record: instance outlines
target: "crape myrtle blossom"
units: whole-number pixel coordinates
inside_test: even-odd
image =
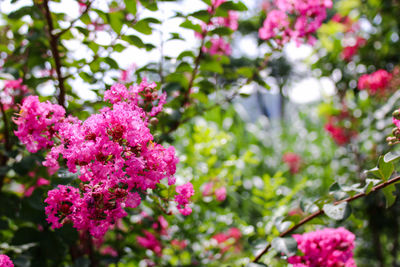
[[[203,52],[208,53],[211,55],[225,55],[229,56],[230,55],[232,51],[229,43],[225,41],[223,37],[219,37],[217,38],[212,38],[210,41],[210,48],[209,48],[205,46],[202,48]]]
[[[370,74],[365,74],[360,77],[358,81],[358,86],[359,90],[367,90],[370,94],[374,94],[378,93],[383,94],[389,86],[391,81],[393,77],[393,75],[385,70],[381,69],[377,71]]]
[[[0,257],[0,266],[3,267],[14,267],[14,264],[13,263],[7,255],[1,254]]]
[[[241,230],[235,227],[232,227],[227,231],[223,233],[218,233],[212,236],[212,239],[216,241],[217,245],[220,249],[221,253],[226,253],[229,249],[233,248],[235,252],[239,252],[241,249],[240,242],[239,244],[240,239],[242,236]]]
[[[175,184],[174,176],[178,159],[172,146],[166,148],[154,142],[148,126],[150,119],[161,111],[166,99],[166,93],[160,95],[157,91],[155,83],[149,83],[144,79],[139,85],[135,85],[128,88],[121,84],[115,84],[105,94],[104,99],[111,103],[111,107],[106,107],[91,116],[83,122],[73,117],[65,117],[65,111],[61,106],[52,104],[48,102],[40,103],[37,96],[29,96],[23,103],[19,116],[15,119],[18,129],[15,133],[26,146],[31,153],[43,148],[51,148],[43,164],[49,168],[53,173],[59,169],[59,158],[61,154],[69,172],[77,173],[81,182],[79,188],[61,185],[48,192],[46,212],[48,222],[56,229],[68,222],[79,230],[88,230],[95,238],[102,238],[109,228],[113,226],[115,222],[127,215],[125,208],[135,208],[141,203],[139,192],[146,193],[147,189],[155,189],[162,179],[167,178],[169,185]],[[193,188],[189,182],[184,188],[177,187],[178,208],[186,215],[190,214],[189,199],[193,192]]]
[[[192,210],[190,206],[189,207],[190,202],[190,198],[194,195],[194,191],[193,186],[191,183],[186,183],[186,184],[179,186],[176,187],[176,192],[179,194],[175,196],[175,200],[178,204],[178,209],[181,214],[186,216],[190,214],[191,214]]]
[[[292,236],[298,242],[298,248],[303,254],[303,256],[292,256],[288,258],[288,263],[292,264],[295,267],[317,266],[332,267],[342,266],[345,267],[354,267],[356,266],[353,255],[355,235],[344,228],[342,227],[336,229],[330,228],[326,228],[322,230],[306,233],[302,235],[296,234]]]
[[[3,110],[7,110],[11,108],[15,108],[16,104],[15,101],[15,97],[20,96],[22,96],[29,92],[27,86],[22,84],[22,78],[15,80],[5,80],[4,83],[3,87],[0,91],[0,101],[3,106]]]
[[[148,249],[152,250],[157,256],[161,256],[162,254],[162,246],[159,240],[153,234],[146,230],[143,231],[145,235],[144,237],[140,236],[137,237],[137,243],[141,246]]]
[[[357,134],[354,126],[356,122],[355,118],[345,109],[342,109],[339,114],[328,116],[328,122],[324,125],[325,130],[329,133],[335,142],[339,145],[345,145],[349,143]]]
[[[291,173],[294,174],[298,173],[300,169],[301,161],[301,157],[295,153],[291,152],[287,152],[282,156],[282,160],[287,164]]]
[[[295,40],[298,45],[303,42],[306,41],[312,45],[315,41],[315,38],[311,35],[314,33],[320,28],[327,15],[326,10],[327,9],[332,7],[332,0],[275,0],[273,5],[277,8],[270,11],[267,15],[262,28],[259,29],[259,38],[265,40],[274,39],[278,45],[282,46],[283,45],[291,40]]]

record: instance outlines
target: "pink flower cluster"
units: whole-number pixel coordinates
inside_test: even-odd
[[[205,196],[209,196],[213,194],[214,192],[216,199],[216,200],[221,202],[225,200],[226,198],[227,192],[225,187],[223,186],[216,188],[215,187],[215,183],[213,182],[208,182],[203,185],[203,191],[202,195]]]
[[[162,247],[160,242],[153,234],[146,230],[144,230],[145,237],[139,236],[137,237],[137,241],[139,245],[145,248],[152,250],[157,256],[161,256],[162,254]]]
[[[221,251],[221,253],[224,253],[233,247],[236,252],[240,251],[241,249],[239,242],[239,241],[242,236],[240,229],[233,227],[226,231],[228,232],[215,234],[215,235],[211,237],[216,241]],[[233,242],[228,242],[230,240]]]
[[[21,78],[17,80],[5,80],[3,90],[0,90],[0,101],[3,106],[4,110],[7,110],[15,107],[15,97],[21,97],[28,93],[28,89],[27,86],[22,84],[22,80]]]
[[[353,57],[358,51],[358,49],[366,44],[366,39],[360,36],[359,37],[360,31],[360,27],[358,23],[353,21],[347,16],[342,16],[338,13],[333,16],[331,20],[344,26],[344,29],[343,48],[340,55],[343,60],[347,61],[351,61]]]
[[[336,121],[338,121],[333,117],[331,117],[328,122],[324,127],[327,132],[330,133],[331,136],[338,145],[345,145],[350,142],[351,138],[354,136],[353,132],[352,132],[341,126],[336,125]]]
[[[293,256],[288,258],[288,263],[293,264],[294,267],[305,267],[314,266],[335,267],[339,266],[348,267],[355,267],[356,265],[353,258],[353,254],[355,235],[344,228],[342,227],[336,229],[330,228],[319,230],[301,235],[297,234],[293,235],[298,244],[298,249],[305,255],[301,256]]]
[[[385,70],[381,69],[371,74],[365,74],[360,77],[358,81],[358,88],[361,90],[366,90],[371,94],[375,94],[377,93],[384,94],[386,89],[388,88],[392,79],[393,75]]]
[[[301,163],[301,157],[295,153],[291,152],[288,152],[283,155],[282,160],[287,164],[289,168],[291,173],[294,174],[298,173],[300,169]]]
[[[206,38],[208,32],[216,28],[221,27],[225,27],[229,28],[234,31],[238,29],[238,20],[239,16],[237,12],[230,10],[226,17],[212,17],[208,23],[201,22],[202,33],[195,32],[195,36],[201,39]],[[202,49],[203,53],[208,53],[212,55],[230,55],[232,51],[229,43],[223,37],[219,36],[217,37],[212,37],[208,43]],[[208,11],[210,15],[214,15],[217,8],[227,0],[213,0],[210,7],[208,7]]]
[[[277,8],[269,12],[263,24],[263,27],[259,29],[259,37],[264,40],[267,40],[273,38],[277,44],[281,46],[290,41],[291,40],[295,40],[297,44],[307,41],[311,44],[315,43],[315,39],[312,35],[322,24],[326,17],[326,9],[332,7],[332,0],[275,0],[273,5]]]
[[[328,122],[326,123],[324,127],[327,132],[330,133],[331,136],[338,145],[344,145],[348,144],[351,140],[353,137],[357,136],[357,132],[352,128],[344,127],[345,123],[344,123],[346,120],[351,122],[351,125],[354,125],[354,119],[347,110],[343,110],[337,115],[333,115],[328,118]]]
[[[1,254],[0,257],[0,266],[3,267],[14,267],[14,264],[13,263],[7,255]]]
[[[208,48],[205,46],[202,48],[203,52],[208,53],[209,53],[212,55],[230,55],[231,53],[231,48],[229,43],[224,40],[224,38],[220,37],[216,37],[218,38],[211,38],[210,42],[211,44],[210,48]]]
[[[60,125],[65,119],[65,112],[64,108],[56,104],[51,104],[49,101],[45,102],[40,102],[38,96],[29,96],[24,99],[21,109],[18,115],[14,120],[18,127],[18,129],[15,134],[26,147],[29,152],[34,153],[40,150],[49,148],[54,144],[53,139],[55,134],[59,129]]]
[[[143,229],[144,236],[139,236],[135,239],[140,246],[153,251],[157,256],[162,256],[162,248],[161,237],[164,237],[164,239],[171,239],[169,228],[169,224],[163,216],[158,216],[157,219],[150,216],[147,213],[143,212],[139,215],[141,215],[141,219],[139,222],[140,225],[144,220],[151,223],[152,232]],[[184,249],[187,244],[186,240],[180,241],[176,239],[170,241],[172,245]]]
[[[150,84],[145,79],[141,84],[127,88],[121,84],[114,85],[105,94],[104,99],[110,101],[113,106],[104,108],[97,114],[93,114],[84,122],[72,117],[66,118],[64,109],[60,106],[48,103],[40,103],[37,97],[33,96],[27,98],[23,103],[19,117],[15,120],[18,126],[16,134],[27,147],[29,151],[34,152],[41,148],[51,148],[43,164],[53,172],[60,168],[58,160],[61,155],[67,166],[68,171],[79,174],[81,182],[79,189],[71,186],[60,185],[56,188],[48,192],[46,212],[48,222],[55,228],[61,227],[64,223],[69,222],[79,230],[89,230],[94,237],[101,238],[112,225],[119,219],[127,215],[125,208],[135,208],[141,203],[139,192],[145,193],[147,189],[155,189],[162,179],[167,178],[169,186],[175,183],[174,176],[178,159],[175,155],[174,147],[166,148],[159,144],[155,143],[148,127],[149,118],[160,112],[165,102],[166,94],[157,94],[155,82]],[[179,195],[185,191],[176,189]]]
[[[176,187],[176,192],[179,194],[175,196],[175,200],[178,204],[177,207],[179,211],[181,214],[186,216],[190,214],[191,214],[192,210],[190,206],[189,207],[190,202],[190,198],[194,195],[194,191],[193,186],[191,183],[186,183],[186,184],[179,186]]]
[[[365,39],[361,37],[357,37],[354,44],[352,45],[348,45],[343,47],[343,49],[341,53],[341,58],[347,61],[351,61],[351,60],[353,57],[358,51],[358,49],[366,44],[366,40]]]

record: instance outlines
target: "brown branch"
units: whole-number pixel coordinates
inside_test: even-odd
[[[43,13],[47,22],[47,33],[49,38],[50,46],[51,51],[54,58],[55,64],[55,69],[57,74],[58,84],[60,91],[58,97],[58,104],[64,107],[65,107],[65,92],[64,77],[62,76],[61,67],[62,67],[60,54],[58,50],[58,46],[59,36],[55,35],[54,32],[54,27],[53,22],[49,8],[48,4],[48,0],[44,0],[42,4],[41,3],[42,11]]]
[[[279,237],[284,237],[290,234],[303,225],[315,218],[325,213],[324,212],[321,208],[319,210],[311,214],[304,218],[296,224],[280,234]],[[400,176],[398,176],[394,178],[380,184],[376,186],[371,189],[370,193],[378,191],[390,185],[400,181]],[[334,201],[334,205],[337,205],[344,202],[351,202],[357,199],[369,195],[366,193],[359,193],[355,195],[335,202]],[[263,255],[268,252],[268,251],[271,247],[271,243],[269,243],[264,250],[257,255],[253,261],[254,263],[258,262]]]

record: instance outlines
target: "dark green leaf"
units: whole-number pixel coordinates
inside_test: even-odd
[[[135,15],[136,15],[137,9],[137,2],[132,0],[124,0],[125,6],[127,11],[132,14]]]
[[[192,23],[191,21],[187,20],[185,21],[184,22],[180,24],[180,27],[193,30],[200,33],[202,32],[202,29],[200,25]]]
[[[272,240],[271,245],[276,251],[283,254],[287,256],[292,256],[296,254],[297,250],[297,242],[294,238],[290,237],[286,237],[284,238],[276,238]]]
[[[335,220],[344,220],[348,218],[351,214],[351,207],[347,202],[343,202],[337,205],[331,204],[326,204],[323,206],[323,210],[327,216]]]
[[[396,194],[395,196],[396,188],[394,184],[392,184],[382,189],[383,193],[384,193],[386,201],[386,208],[388,208],[394,204],[396,199]]]
[[[134,35],[126,35],[125,37],[124,35],[122,39],[139,48],[142,48],[146,45],[143,42],[138,36]]]
[[[388,153],[384,155],[384,162],[388,163],[396,160],[400,158],[400,153],[392,152],[388,152]]]

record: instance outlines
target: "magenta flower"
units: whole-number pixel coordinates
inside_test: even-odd
[[[0,257],[0,266],[3,267],[14,267],[14,264],[13,263],[7,255],[1,254]]]
[[[355,235],[344,228],[341,227],[336,229],[328,228],[323,229],[301,235],[296,234],[292,236],[296,239],[298,245],[298,249],[305,255],[301,256],[293,256],[288,258],[288,263],[293,264],[294,267],[314,266],[337,267],[335,266],[356,267],[353,257]]]
[[[186,183],[186,184],[179,186],[176,187],[176,191],[179,195],[175,195],[175,201],[176,201],[178,205],[177,206],[178,209],[181,214],[186,216],[190,214],[191,214],[192,210],[189,205],[190,203],[190,197],[194,195],[194,191],[193,186],[190,182]]]
[[[226,198],[226,189],[225,187],[221,187],[215,190],[215,194],[217,201],[223,202]]]
[[[384,93],[385,89],[389,86],[390,82],[392,79],[393,75],[385,70],[381,69],[371,74],[365,74],[360,77],[358,81],[358,88],[361,90],[368,90],[368,92],[372,94],[376,94],[377,92]]]

